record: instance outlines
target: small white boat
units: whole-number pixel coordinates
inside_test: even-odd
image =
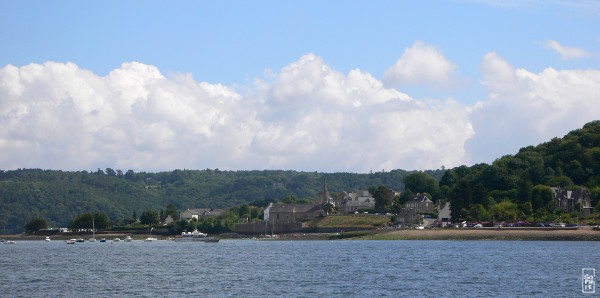
[[[14,244],[17,242],[10,240],[8,240],[4,243],[9,244]]]
[[[196,229],[194,231],[190,232],[182,232],[180,236],[176,236],[170,240],[180,242],[189,242],[193,241],[206,242],[217,242],[220,240],[213,237],[209,237],[208,234],[204,233],[201,232]]]
[[[65,243],[68,244],[74,244],[76,243],[76,239],[68,239],[70,240],[65,240]]]
[[[145,239],[144,242],[150,242],[157,241],[158,239],[153,237],[149,237]]]
[[[49,242],[52,240],[48,237],[45,237],[45,240],[43,241]]]
[[[105,238],[101,238],[100,241],[101,242],[106,242],[106,239]]]
[[[114,238],[113,241],[115,242],[119,242],[120,240],[120,238]]]
[[[126,236],[124,240],[126,242],[131,242],[132,240],[131,236]]]

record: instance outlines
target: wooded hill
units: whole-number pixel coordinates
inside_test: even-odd
[[[440,182],[440,192],[436,198],[451,200],[453,219],[460,219],[485,221],[494,219],[540,221],[555,221],[560,219],[566,221],[579,214],[565,214],[555,206],[550,187],[559,186],[570,190],[586,188],[592,200],[592,206],[599,210],[600,188],[600,121],[595,121],[586,124],[582,129],[572,131],[562,138],[555,138],[545,143],[520,149],[517,154],[504,156],[490,164],[478,164],[470,167],[462,166],[446,171]]]
[[[323,190],[324,178],[327,177],[328,191],[333,194],[346,190],[365,189],[369,187],[382,185],[395,190],[403,189],[403,178],[411,172],[398,170],[368,174],[300,172],[292,171],[222,171],[217,169],[195,170],[176,170],[169,172],[152,173],[114,170],[109,168],[104,170],[71,172],[53,170],[25,169],[10,171],[0,171],[0,234],[23,232],[26,223],[34,217],[41,217],[47,220],[49,227],[66,227],[73,218],[85,212],[101,212],[107,214],[110,220],[114,222],[130,218],[135,210],[139,216],[145,210],[158,211],[173,203],[180,211],[189,208],[225,208],[243,204],[266,205],[268,201],[282,201],[288,196],[313,202]],[[445,171],[438,170],[426,172],[440,179]]]

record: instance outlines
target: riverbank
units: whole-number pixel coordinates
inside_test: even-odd
[[[562,228],[547,229],[541,228],[491,228],[469,229],[465,228],[455,229],[429,229],[417,230],[413,229],[389,230],[372,230],[331,233],[303,233],[281,234],[274,238],[262,238],[266,240],[339,240],[343,239],[352,240],[513,240],[550,241],[600,241],[600,230],[589,227],[581,227],[577,229]],[[134,240],[144,240],[148,235],[134,235],[127,233],[105,233],[96,235],[96,239],[105,238],[109,240],[116,238],[124,239],[129,234]],[[15,241],[24,240],[44,240],[46,236],[18,234],[19,235],[0,235],[2,239]],[[77,238],[89,239],[90,235],[59,234],[49,236],[53,240],[63,240]],[[248,238],[248,236],[234,233],[215,235],[218,239],[241,239]],[[167,237],[152,235],[162,240]]]
[[[375,233],[358,237],[358,239],[391,240],[521,240],[544,241],[600,241],[600,231],[587,227],[583,227],[578,229],[521,229],[501,228],[479,229],[433,229],[415,230],[411,229],[390,231]]]

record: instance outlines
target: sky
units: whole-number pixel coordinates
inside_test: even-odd
[[[517,153],[520,148],[548,141],[600,118],[600,1],[478,1],[456,0],[446,1],[2,1],[0,9],[0,169],[35,168],[69,170],[115,169],[141,171],[165,171],[177,169],[282,170],[365,173],[373,171],[437,169],[491,162],[505,155]]]

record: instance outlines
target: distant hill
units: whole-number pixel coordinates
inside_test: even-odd
[[[290,195],[300,199],[314,200],[323,189],[323,182],[326,175],[329,193],[361,189],[382,185],[392,189],[401,190],[404,186],[402,180],[410,172],[398,170],[368,174],[300,172],[292,171],[222,171],[217,169],[195,170],[176,170],[168,172],[152,173],[114,170],[108,169],[91,172],[82,171],[74,172],[34,169],[22,169],[11,171],[0,171],[0,233],[20,233],[31,218],[39,216],[45,218],[50,226],[66,227],[70,220],[81,213],[99,211],[107,214],[112,221],[122,221],[132,216],[134,211],[139,215],[145,210],[158,210],[165,209],[167,204],[173,204],[180,210],[197,207],[225,208],[246,203],[272,201],[280,201]],[[439,180],[443,176],[444,171],[426,171]]]

